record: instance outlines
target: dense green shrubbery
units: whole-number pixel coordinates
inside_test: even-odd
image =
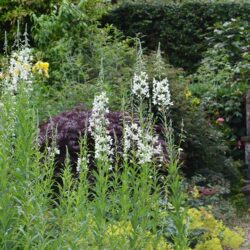
[[[179,158],[183,147],[186,154],[185,162],[193,171],[204,170],[226,173],[232,180],[238,177],[237,165],[227,155],[228,150],[221,132],[215,129],[216,124],[207,120],[200,103],[205,104],[190,92],[188,83],[183,72],[161,62],[156,64],[155,55],[145,56],[142,61],[145,71],[134,64],[140,54],[142,60],[142,50],[135,61],[134,48],[129,47],[131,40],[123,40],[123,36],[111,26],[100,28],[96,19],[100,18],[99,1],[65,1],[53,12],[39,16],[34,15],[35,26],[33,30],[36,46],[34,50],[22,46],[1,61],[0,84],[0,207],[0,249],[55,249],[68,248],[91,249],[189,249],[201,250],[206,249],[239,248],[243,241],[242,234],[226,227],[203,208],[189,208],[184,183],[179,172],[181,165]],[[61,119],[63,126],[57,128],[62,140],[62,148],[53,140],[41,149],[37,120],[70,108],[79,102],[84,102],[89,108],[94,97],[94,105],[90,116],[88,129],[94,142],[92,156],[87,148],[90,142],[86,135],[82,137],[76,150],[79,123],[73,119]],[[238,65],[239,71],[231,75],[232,61],[224,50],[232,49],[225,44],[222,57],[219,52],[215,58],[207,56],[208,62],[204,70],[200,69],[195,77],[202,80],[210,79],[219,84],[221,78],[226,81],[220,85],[225,87],[232,76],[242,80],[247,74],[247,56],[242,60],[233,62]],[[114,124],[109,120],[107,103],[109,98],[113,109],[122,109],[122,96],[126,97],[126,111],[133,113],[136,121],[128,122],[124,119],[124,136],[119,142],[123,148],[123,152],[118,154],[107,127]],[[154,144],[154,122],[160,122],[161,117],[165,126],[159,128],[167,146],[168,159],[160,163],[155,161],[154,150],[163,157],[165,153]],[[73,144],[67,149],[76,152],[76,165],[72,165],[68,156],[59,177],[61,183],[55,183],[57,158],[70,152],[59,152],[67,145],[66,138]],[[219,74],[206,68],[221,63],[225,66]],[[136,84],[140,85],[138,90],[147,92],[144,97],[133,91]],[[190,190],[194,195],[190,204],[199,204],[195,190]],[[185,136],[185,143],[175,145],[175,138],[183,139]],[[192,91],[199,97],[203,97],[204,92]],[[158,93],[158,103],[154,102],[154,93]],[[160,100],[167,103],[167,107],[162,108]],[[168,175],[157,172],[159,167]],[[168,123],[170,117],[175,130]],[[92,159],[96,167],[91,169]],[[133,84],[130,90],[131,78]],[[230,100],[235,96],[229,95]],[[216,37],[216,44],[220,43]]]
[[[40,62],[33,67],[31,52],[30,48],[22,48],[18,51],[12,53],[9,59],[9,63],[0,78],[1,94],[0,111],[0,156],[0,192],[1,196],[0,205],[0,249],[25,248],[40,248],[58,249],[66,247],[85,249],[144,249],[170,249],[173,244],[180,249],[186,249],[188,244],[186,195],[182,191],[182,181],[178,172],[179,160],[178,146],[174,145],[172,129],[164,133],[165,137],[169,142],[168,146],[168,176],[162,176],[160,185],[159,176],[157,172],[157,163],[151,155],[155,147],[153,138],[154,134],[152,127],[151,115],[147,113],[137,124],[124,121],[127,129],[120,141],[124,150],[122,155],[116,154],[115,145],[107,129],[109,123],[108,112],[108,99],[105,91],[105,84],[99,85],[101,93],[96,94],[92,111],[80,140],[74,141],[80,145],[77,154],[77,176],[72,176],[72,167],[67,156],[60,175],[61,183],[55,183],[55,163],[61,149],[55,140],[40,149],[37,124],[36,105],[42,104],[36,101],[36,97],[40,92],[35,86],[41,84],[40,78],[48,76],[48,64]],[[64,136],[72,137],[71,130],[78,136],[72,120],[62,124],[65,130],[61,132],[58,126],[58,133]],[[95,168],[91,168],[91,157],[88,152],[87,145],[91,144],[91,140],[95,141],[93,149]],[[166,197],[174,210],[172,218],[168,215],[168,206],[162,201],[167,193],[172,193]],[[91,133],[91,139],[84,136],[86,129]],[[52,194],[51,188],[57,186],[59,191]],[[167,226],[166,219],[171,221],[172,229]],[[157,151],[159,157],[162,151],[159,147]],[[137,130],[133,130],[132,125],[136,125]],[[104,83],[100,74],[100,83]],[[88,174],[92,176],[91,181]]]
[[[240,170],[244,175],[244,166],[243,162],[244,156],[244,144],[240,138],[246,134],[245,107],[245,98],[248,87],[250,74],[249,41],[250,43],[249,30],[249,23],[239,19],[232,19],[229,21],[215,24],[213,33],[209,39],[209,48],[205,53],[197,72],[191,77],[193,82],[190,86],[193,95],[200,99],[202,108],[208,120],[222,132],[223,138],[230,150],[226,153],[228,158],[232,157],[236,169]],[[232,189],[234,194],[233,201],[238,206],[238,210],[242,209],[245,200],[239,192],[242,183],[234,180]]]
[[[250,63],[249,52],[249,43],[250,39],[249,32],[249,23],[237,19],[233,19],[224,23],[216,24],[213,36],[208,41],[212,41],[210,47],[205,54],[200,66],[192,78],[193,82],[191,88],[196,97],[202,98],[202,105],[207,115],[213,123],[217,125],[223,133],[228,144],[232,150],[230,154],[237,159],[242,158],[242,148],[240,138],[245,135],[245,97],[247,90],[250,77],[250,72],[249,67]]]
[[[243,20],[249,21],[250,4],[246,2],[204,2],[190,1],[179,5],[169,3],[164,5],[136,4],[125,4],[115,9],[103,18],[102,22],[114,24],[117,28],[123,31],[126,36],[134,36],[139,33],[143,38],[146,46],[150,49],[155,49],[159,41],[161,42],[163,51],[168,55],[170,63],[178,67],[182,67],[187,70],[192,70],[196,69],[198,63],[202,57],[202,53],[206,51],[208,47],[208,41],[204,38],[213,32],[210,28],[216,23],[222,21],[227,21],[233,18],[239,17]]]
[[[96,4],[96,8],[90,7],[91,1],[88,1],[84,4],[75,4],[65,1],[58,10],[48,15],[43,15],[35,17],[35,25],[33,29],[33,35],[37,48],[37,58],[42,58],[50,63],[51,71],[50,77],[48,83],[59,89],[63,89],[63,85],[67,83],[74,87],[79,83],[90,86],[95,83],[100,71],[102,64],[104,71],[102,73],[105,79],[105,85],[112,93],[116,93],[114,99],[118,100],[122,98],[125,89],[129,84],[128,79],[130,79],[131,71],[130,65],[133,64],[135,56],[134,49],[128,45],[132,42],[127,39],[123,39],[122,35],[116,29],[111,26],[103,28],[98,27],[98,23],[96,20],[100,14]]]
[[[130,85],[130,79],[132,68],[135,58],[134,50],[130,45],[133,41],[128,39],[124,39],[120,32],[111,26],[100,28],[97,20],[105,12],[109,6],[107,2],[100,0],[77,1],[71,0],[61,1],[46,2],[40,6],[32,1],[26,1],[9,5],[7,1],[1,4],[2,9],[6,14],[2,16],[3,20],[0,24],[6,29],[10,31],[8,35],[9,52],[16,37],[16,26],[14,15],[16,9],[24,9],[28,12],[23,16],[18,16],[20,21],[20,33],[17,35],[21,38],[24,31],[25,23],[28,22],[28,32],[31,24],[33,25],[30,39],[35,51],[34,56],[34,61],[45,61],[49,62],[50,73],[47,79],[41,79],[41,85],[36,87],[41,94],[37,96],[37,102],[43,105],[39,107],[39,112],[41,119],[70,108],[83,101],[87,107],[90,107],[92,101],[95,93],[100,87],[96,83],[102,64],[104,71],[105,85],[107,89],[112,97],[111,106],[117,108],[117,104],[120,103],[127,90]],[[11,31],[8,27],[9,16],[13,21]],[[1,57],[0,64],[1,69],[4,65],[5,61]]]

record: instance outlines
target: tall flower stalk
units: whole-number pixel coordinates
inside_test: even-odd
[[[132,81],[132,94],[133,94],[135,98],[139,99],[140,105],[142,105],[142,103],[145,98],[149,98],[149,82],[148,75],[146,72],[145,65],[143,59],[143,53],[141,44],[140,39],[138,43],[139,48],[138,49],[136,61],[135,70]]]
[[[159,44],[154,65],[154,75],[152,87],[152,103],[157,107],[159,116],[162,118],[162,127],[165,132],[163,135],[165,137],[167,156],[168,154],[168,160],[165,166],[167,169],[168,175],[167,180],[165,183],[165,193],[169,194],[166,198],[173,209],[171,210],[169,215],[175,227],[175,232],[171,235],[174,242],[174,249],[179,250],[188,249],[187,217],[187,209],[186,198],[183,191],[182,179],[179,172],[180,165],[181,165],[179,151],[180,146],[175,145],[173,129],[171,121],[168,121],[169,113],[169,109],[173,104],[170,93],[169,82],[165,74],[164,69],[165,65],[161,55],[160,44]],[[131,145],[127,138],[133,138],[138,141],[137,155],[140,160],[139,161],[143,166],[142,175],[143,173],[142,183],[147,183],[147,179],[149,176],[147,163],[152,162],[152,156],[150,152],[154,152],[152,147],[149,147],[149,144],[145,144],[146,141],[152,141],[152,137],[149,138],[148,134],[136,125],[132,125],[135,127],[125,127],[125,144],[129,148]],[[147,80],[140,81],[138,75],[134,75],[134,77],[137,81],[133,80],[132,91],[134,97],[139,99],[138,113],[141,124],[145,124],[148,119],[145,117],[142,104],[145,97],[149,97],[148,77],[147,74],[143,72],[144,78],[145,80],[147,76]],[[141,62],[142,58],[139,52],[137,62]],[[133,129],[137,132],[134,134]],[[152,121],[150,125],[152,126]]]
[[[158,49],[156,55],[156,59],[154,64],[155,68],[154,73],[155,71],[155,76],[153,80],[153,93],[152,100],[154,105],[157,106],[160,111],[167,111],[172,104],[173,106],[173,102],[171,100],[171,96],[169,86],[169,82],[166,75],[164,73],[164,62],[161,55],[160,43],[159,42]]]
[[[108,105],[107,107],[108,102],[108,98],[107,97],[106,92],[102,92],[101,94],[96,96],[93,103],[93,107],[91,116],[89,120],[89,130],[93,136],[94,137],[95,145],[95,159],[98,160],[105,161],[107,162],[108,160],[112,161],[113,151],[113,141],[112,137],[108,134],[107,127],[109,124],[109,122],[106,116],[109,112]]]
[[[110,171],[113,170],[114,143],[112,138],[107,129],[109,125],[109,121],[107,117],[109,113],[108,103],[109,101],[106,92],[102,91],[99,95],[96,95],[94,99],[92,113],[89,119],[89,130],[94,140],[94,148],[95,160],[97,168],[94,174],[95,182],[93,189],[94,196],[96,197],[95,202],[95,215],[96,223],[98,226],[98,231],[102,232],[104,229],[105,220],[105,216],[107,212],[107,194],[109,185],[108,181],[110,176]],[[98,84],[101,90],[105,89],[104,83],[104,79],[103,60],[101,60],[101,70],[99,75]],[[98,236],[98,240],[102,246],[102,237]]]

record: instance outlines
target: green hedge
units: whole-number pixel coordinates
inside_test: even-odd
[[[243,3],[229,2],[225,3],[207,2],[188,2],[181,4],[169,4],[163,5],[141,4],[125,4],[112,11],[102,19],[102,24],[113,24],[119,29],[123,31],[126,36],[135,36],[140,33],[147,48],[155,50],[159,41],[163,50],[168,56],[170,63],[177,67],[181,67],[189,71],[193,71],[202,57],[202,53],[207,50],[208,44],[206,37],[214,30],[210,28],[216,23],[222,21],[226,21],[232,18],[240,17],[241,19],[250,21],[249,15],[250,11],[250,2]]]

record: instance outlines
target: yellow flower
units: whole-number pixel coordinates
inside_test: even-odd
[[[33,74],[34,72],[38,72],[38,74],[43,75],[46,77],[49,77],[48,72],[49,67],[49,63],[40,61],[39,61],[33,66],[32,70]]]
[[[199,210],[195,208],[192,208],[188,210],[188,214],[190,218],[190,229],[205,229],[210,232],[213,232],[215,229],[220,228],[220,222],[215,219],[211,213],[207,212],[205,208],[200,208]]]
[[[149,234],[150,235],[152,236],[149,238],[149,242],[146,244],[145,249],[146,250],[172,250],[173,248],[168,244],[167,243],[163,237],[160,237],[157,242],[156,246],[154,246],[153,242],[154,242],[156,238],[157,237],[150,234],[150,231]]]
[[[198,209],[194,208],[190,208],[188,211],[188,214],[190,218],[190,229],[196,229],[203,228],[204,226],[204,222],[203,222],[201,217],[202,215],[200,211]]]

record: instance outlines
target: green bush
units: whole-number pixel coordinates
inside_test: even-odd
[[[134,49],[129,46],[132,41],[128,39],[123,39],[121,33],[111,26],[100,28],[96,20],[100,14],[98,9],[92,8],[88,6],[94,3],[90,1],[84,2],[86,4],[75,4],[65,1],[57,11],[48,15],[34,16],[35,21],[35,25],[33,29],[33,36],[37,46],[37,59],[42,59],[50,63],[51,74],[47,84],[55,86],[58,90],[63,90],[65,83],[69,87],[79,84],[91,85],[95,85],[97,89],[101,87],[96,85],[96,83],[99,73],[103,69],[102,73],[104,78],[105,86],[111,93],[115,93],[112,99],[112,105],[121,99],[125,91],[125,88],[130,85],[129,79],[131,74],[131,69],[130,65],[133,65],[135,56]]]
[[[202,53],[206,51],[208,47],[208,41],[204,38],[214,31],[208,28],[211,27],[216,23],[221,21],[225,22],[233,18],[239,17],[243,20],[249,21],[250,4],[246,2],[206,2],[188,1],[181,4],[168,3],[164,5],[142,4],[135,4],[125,4],[112,11],[102,19],[103,24],[110,23],[114,25],[128,36],[135,36],[139,33],[148,49],[155,49],[159,41],[161,42],[163,51],[168,55],[170,63],[178,67],[182,67],[187,70],[192,71],[196,69],[199,61],[202,57]]]
[[[0,156],[0,249],[55,249],[68,248],[91,249],[172,249],[171,245],[175,245],[180,249],[187,249],[188,244],[186,195],[183,191],[182,179],[178,172],[179,167],[178,146],[174,145],[172,130],[164,133],[169,150],[167,167],[169,174],[161,179],[162,186],[159,185],[157,170],[158,165],[148,153],[153,152],[154,144],[153,139],[154,133],[150,122],[140,125],[142,121],[138,122],[138,131],[132,131],[132,123],[126,122],[127,127],[140,142],[123,134],[119,144],[126,140],[132,143],[124,145],[131,154],[119,153],[115,141],[111,140],[107,128],[109,121],[107,116],[109,112],[108,101],[102,85],[101,94],[96,94],[92,113],[83,129],[76,131],[75,123],[69,119],[69,123],[64,123],[66,131],[58,132],[64,134],[62,138],[73,138],[70,131],[75,131],[81,137],[78,150],[73,149],[76,156],[76,169],[67,156],[60,175],[61,183],[55,183],[57,160],[63,149],[58,144],[57,135],[44,149],[40,149],[42,136],[37,126],[36,108],[37,103],[35,94],[39,96],[36,79],[39,75],[39,71],[33,73],[31,49],[25,48],[17,52],[13,52],[10,57],[13,67],[7,67],[4,77],[0,77],[0,84],[3,88],[0,105]],[[172,193],[167,197],[171,210],[162,201],[163,193]],[[44,68],[46,74],[47,64],[36,65],[38,69]],[[143,150],[143,145],[148,145],[152,150]],[[94,142],[95,146],[90,151],[87,147]],[[168,219],[174,228],[170,233]],[[52,192],[55,186],[58,187],[58,193]],[[94,156],[93,161],[89,153],[93,152]],[[97,167],[93,168],[92,161]],[[152,136],[149,143],[147,139]],[[74,170],[78,175],[73,175]],[[91,137],[87,136],[91,131]],[[70,152],[66,150],[68,157]]]
[[[14,1],[6,0],[0,0],[0,27],[2,31],[0,35],[0,53],[4,52],[2,51],[4,43],[5,36],[4,31],[6,31],[8,35],[9,44],[12,45],[15,38],[17,23],[19,21],[21,27],[24,27],[27,23],[29,33],[31,33],[31,30],[34,23],[33,16],[49,15],[50,14],[55,13],[59,10],[60,6],[64,5],[70,2],[79,6],[79,10],[84,8],[84,14],[92,20],[95,18],[98,18],[105,13],[109,4],[101,0],[89,0],[85,1],[67,0],[46,0],[48,1],[38,0],[35,1],[31,0],[12,0]],[[33,39],[31,39],[32,46],[35,46]]]
[[[194,95],[202,99],[202,104],[207,116],[213,124],[217,125],[223,133],[228,145],[231,149],[231,155],[237,159],[243,159],[243,148],[241,144],[240,138],[245,135],[245,96],[247,91],[250,74],[249,66],[250,60],[248,53],[250,39],[249,34],[249,23],[238,19],[233,19],[224,23],[216,23],[213,34],[209,39],[210,47],[206,52],[200,66],[197,71],[192,77],[193,83],[191,89]]]

